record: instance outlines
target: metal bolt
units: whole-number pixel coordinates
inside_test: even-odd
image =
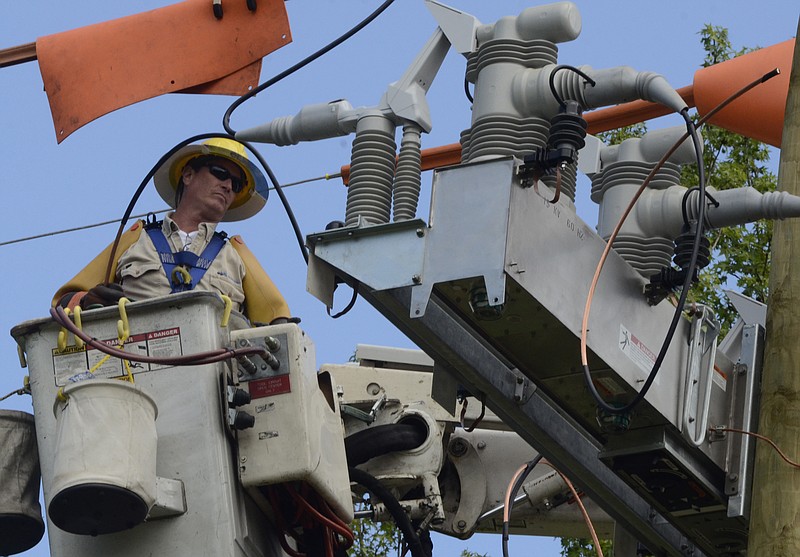
[[[412,276],[412,280],[414,283],[415,284],[420,284],[422,280],[421,279],[420,275],[415,274],[415,275]]]
[[[456,438],[450,443],[449,450],[450,454],[455,457],[460,457],[467,453],[469,444],[464,439],[460,438]]]
[[[416,235],[421,238],[422,237],[425,235],[425,231],[421,228],[417,228],[419,229],[416,229]]]
[[[484,441],[480,441],[477,445],[478,450],[482,450],[486,448],[486,444]]]
[[[462,520],[459,520],[457,524],[458,529],[462,530],[465,529],[466,525],[466,521]]]
[[[735,473],[731,473],[728,475],[728,479],[731,481],[737,481],[738,479],[738,475]]]
[[[247,458],[246,456],[242,456],[240,459],[241,464],[242,463],[246,463],[247,462]]]

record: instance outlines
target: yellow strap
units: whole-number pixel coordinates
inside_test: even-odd
[[[125,306],[129,301],[126,297],[120,297],[118,304],[119,313],[121,318],[117,323],[118,340],[120,341],[120,345],[124,345],[124,342],[130,337],[130,328],[127,314]]]
[[[74,308],[74,322],[78,329],[82,330],[82,326],[81,309],[79,305]],[[81,338],[76,335],[75,338],[75,343],[77,348],[82,349],[85,344]]]
[[[225,328],[228,326],[233,303],[230,297],[226,295],[220,295],[225,305],[222,318],[220,323],[220,327]]]

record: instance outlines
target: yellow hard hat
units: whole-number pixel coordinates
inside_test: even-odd
[[[226,138],[211,138],[199,144],[188,145],[180,149],[167,160],[154,174],[154,183],[159,195],[174,209],[176,191],[184,168],[189,161],[199,156],[214,156],[227,159],[240,167],[246,182],[241,192],[237,194],[229,209],[223,217],[222,221],[235,221],[249,218],[261,210],[266,203],[269,191],[267,181],[263,173],[248,159],[245,147],[237,141]]]

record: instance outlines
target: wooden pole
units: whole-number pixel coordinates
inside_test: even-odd
[[[797,460],[800,456],[800,219],[775,222],[773,238],[769,288],[770,294],[767,316],[767,338],[764,359],[759,432],[773,440],[790,458]],[[756,452],[748,553],[748,557],[800,557],[800,471],[784,462],[772,448],[759,441]],[[800,48],[796,42],[786,107],[777,189],[800,196]]]

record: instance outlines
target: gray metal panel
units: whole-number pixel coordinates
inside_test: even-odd
[[[585,435],[539,391],[528,392],[519,405],[514,400],[523,377],[471,332],[434,297],[430,301],[425,316],[414,320],[406,318],[412,299],[408,288],[382,292],[366,291],[362,295],[386,317],[400,328],[419,346],[436,360],[448,362],[448,368],[459,381],[487,394],[487,405],[527,442],[560,469],[566,471],[574,482],[626,529],[634,533],[653,551],[676,557],[700,557],[705,554],[682,534],[608,468],[598,460],[599,445]]]
[[[411,316],[423,316],[428,299],[435,284],[451,280],[469,277],[483,277],[489,299],[500,305],[505,300],[505,281],[503,275],[511,183],[508,178],[514,171],[514,159],[504,159],[488,165],[466,165],[458,167],[458,172],[437,172],[434,177],[429,233],[425,244],[424,269],[420,284],[413,289],[412,298]]]

